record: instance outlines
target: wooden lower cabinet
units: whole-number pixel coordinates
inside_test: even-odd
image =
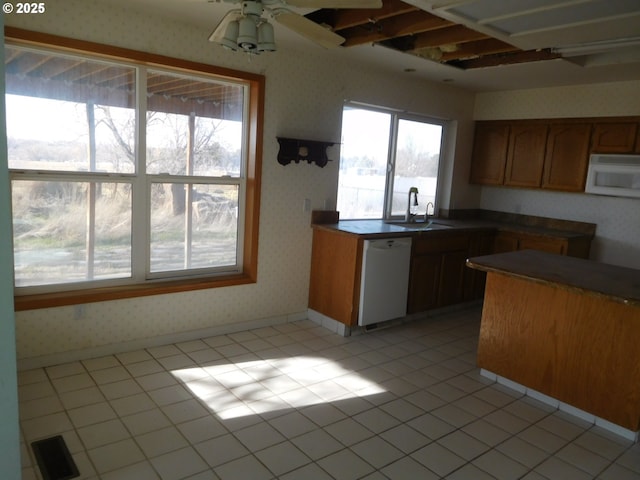
[[[311,269],[309,293],[309,308],[340,322],[350,326],[357,324],[358,309],[360,286],[360,276],[362,261],[363,239],[357,236],[321,229],[314,229],[313,234]]]
[[[407,311],[411,314],[483,298],[486,276],[485,272],[465,267],[467,258],[495,253],[527,249],[533,249],[585,258],[589,255],[590,237],[554,237],[516,232],[488,229],[473,231],[434,231],[414,233],[413,238]],[[349,326],[356,326],[359,307],[360,283],[364,238],[335,230],[314,228],[313,237],[309,299],[309,308]]]
[[[442,267],[442,258],[440,254],[428,254],[414,257],[411,262],[411,269],[409,286],[408,313],[414,313],[424,311],[438,307],[438,294],[440,278]]]
[[[413,242],[413,251],[409,286],[408,313],[415,313],[454,304],[463,302],[465,298],[465,286],[466,260],[469,255],[469,246],[470,234],[464,233],[433,232],[423,236],[415,236]]]
[[[464,301],[483,300],[486,280],[486,272],[474,269],[466,268],[466,258],[465,261],[464,284]],[[474,232],[470,238],[468,258],[486,255],[493,253],[493,249],[495,234],[494,230]]]
[[[513,234],[501,232],[496,234],[494,238],[492,252],[490,253],[504,253],[518,250],[519,240],[517,236]]]
[[[532,249],[546,252],[583,258],[589,258],[591,239],[585,236],[567,237],[559,237],[539,235],[516,232],[502,231],[497,233],[494,239],[492,253],[503,253],[512,251]]]

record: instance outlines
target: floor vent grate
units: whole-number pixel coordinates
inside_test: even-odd
[[[57,436],[37,441],[30,443],[42,475],[43,480],[62,480],[71,479],[79,476],[79,472],[71,456],[64,440],[62,436]]]

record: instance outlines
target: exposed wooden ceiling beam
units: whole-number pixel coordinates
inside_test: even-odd
[[[419,11],[400,15],[372,24],[367,27],[355,27],[347,30],[336,32],[346,38],[343,46],[351,46],[381,41],[393,38],[416,34],[446,27],[454,24],[449,21],[425,12]]]
[[[349,9],[335,10],[331,25],[335,31],[370,23],[376,23],[388,18],[397,16],[402,14],[421,11],[419,8],[405,3],[399,0],[385,0],[381,9]]]
[[[505,64],[547,60],[560,57],[548,51],[523,52],[518,48],[485,34],[432,14],[428,11],[403,2],[402,0],[383,0],[383,6],[379,9],[320,9],[306,16],[317,23],[326,25],[345,38],[344,47],[373,43],[378,43],[399,51],[411,53],[417,56],[462,68],[476,68]]]
[[[487,35],[470,29],[462,25],[454,25],[449,27],[422,33],[416,35],[413,43],[414,49],[437,47],[444,45],[457,44],[490,38]]]
[[[535,50],[483,56],[473,59],[449,62],[449,64],[464,69],[481,68],[538,61],[543,61],[561,58],[561,55],[553,52],[548,48],[543,50]]]
[[[489,38],[481,40],[459,44],[457,50],[453,52],[443,52],[441,60],[445,62],[455,60],[475,58],[485,55],[521,51],[518,48],[494,38]]]

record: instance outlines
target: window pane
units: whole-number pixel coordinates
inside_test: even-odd
[[[147,80],[148,86],[147,143],[147,172],[153,174],[189,175],[202,176],[228,176],[237,177],[241,175],[243,129],[243,111],[244,87],[190,77],[185,77],[158,72],[149,72]]]
[[[420,215],[424,215],[428,202],[435,203],[438,170],[442,132],[442,126],[416,121],[400,119],[398,128],[392,206],[392,215],[405,215],[408,201],[408,190],[415,185],[419,191],[419,205],[417,209]],[[434,212],[430,209],[430,214]]]
[[[134,145],[135,113],[134,109],[135,83],[135,68],[48,53],[40,53],[16,47],[6,47],[6,103],[9,168],[20,169],[130,173],[135,172]]]
[[[99,279],[129,277],[131,273],[131,192],[130,184],[94,182],[12,180],[13,230],[16,286],[27,286],[68,283]]]
[[[210,268],[235,267],[238,260],[236,251],[238,236],[237,224],[238,206],[238,187],[233,185],[164,183],[153,183],[151,189],[151,272],[172,271],[194,268]]]
[[[342,128],[342,139],[337,207],[340,212],[340,217],[345,219],[368,218],[382,218],[384,210],[384,197],[386,177],[386,168],[388,157],[389,139],[391,115],[379,112],[349,107],[345,107],[343,111]]]

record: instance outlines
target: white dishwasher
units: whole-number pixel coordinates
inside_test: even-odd
[[[400,317],[406,316],[411,249],[411,237],[399,238],[365,240],[364,244],[361,277],[358,325],[363,326],[373,324]]]

